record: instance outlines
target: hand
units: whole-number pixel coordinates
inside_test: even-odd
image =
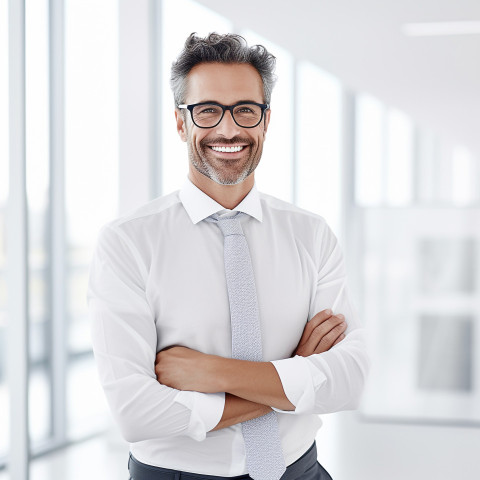
[[[215,381],[216,377],[215,372],[215,356],[202,353],[185,347],[175,346],[160,351],[156,356],[155,369],[156,376],[159,382],[167,386],[180,390],[186,390],[207,393],[214,393],[220,391]]]
[[[333,315],[331,310],[323,310],[314,316],[306,325],[301,338],[294,355],[307,356],[325,352],[345,338],[344,332],[347,327],[343,314]]]

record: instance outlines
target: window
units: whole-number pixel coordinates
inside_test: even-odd
[[[5,217],[9,186],[9,157],[8,146],[9,142],[8,115],[8,25],[7,20],[8,16],[7,1],[0,1],[0,425],[4,426],[8,425],[9,411],[7,397],[6,368],[6,350],[7,306],[6,261],[6,242]],[[8,428],[0,428],[0,464],[7,451],[8,433]]]
[[[457,147],[453,149],[452,158],[453,165],[452,176],[452,195],[454,204],[460,206],[467,206],[479,203],[480,197],[480,164],[466,147]]]
[[[357,204],[363,206],[387,205],[394,206],[402,206],[411,204],[414,198],[415,187],[413,166],[414,150],[414,131],[411,119],[403,113],[395,109],[387,109],[378,99],[366,94],[357,95],[355,124],[356,128],[355,196]]]
[[[355,175],[355,199],[357,204],[362,206],[375,205],[381,204],[385,195],[384,191],[385,185],[383,178],[384,164],[383,166],[384,152],[384,139],[385,135],[384,128],[384,107],[376,98],[363,94],[357,96],[355,126],[356,134],[355,138],[356,142],[355,148],[356,152]]]
[[[324,217],[335,233],[340,233],[341,221],[342,188],[341,179],[342,170],[341,147],[341,130],[342,88],[339,80],[309,62],[301,62],[298,67],[297,75],[298,81],[296,86],[298,94],[297,115],[298,132],[297,145],[297,164],[296,187],[297,204],[301,207],[319,214]]]
[[[411,119],[403,113],[394,109],[390,109],[387,114],[387,127],[386,136],[387,142],[386,184],[386,203],[393,206],[402,206],[409,205],[413,200],[413,156],[414,152],[413,141],[413,127]]]
[[[117,216],[118,192],[118,7],[116,0],[106,0],[99,2],[92,0],[67,0],[65,6],[65,106],[65,143],[66,263],[67,267],[65,293],[66,301],[66,316],[68,323],[66,355],[68,359],[66,384],[67,426],[67,436],[71,439],[76,439],[103,428],[108,417],[103,393],[100,388],[90,346],[90,327],[86,301],[89,265],[98,233],[102,225]]]
[[[66,21],[64,25],[57,15],[50,16],[52,4],[47,0],[27,0],[25,6],[26,42],[26,172],[27,188],[29,293],[28,298],[29,336],[29,439],[33,455],[64,445],[67,440],[74,440],[99,431],[105,424],[106,408],[95,370],[89,339],[89,323],[86,311],[86,296],[88,268],[99,227],[117,214],[118,83],[117,0],[100,2],[77,0],[67,0],[65,6]],[[8,424],[9,414],[5,373],[6,282],[5,277],[5,209],[8,192],[8,170],[7,13],[6,2],[1,2],[0,23],[0,360],[0,420],[2,427]],[[51,48],[64,46],[50,43],[50,39],[61,42],[65,28],[66,56],[50,57]],[[8,428],[0,428],[0,464],[8,448]],[[65,99],[60,89],[53,89],[52,77],[66,80]],[[65,140],[65,154],[52,155],[58,140],[61,145]],[[63,116],[57,112],[65,112],[65,138],[63,138]],[[58,265],[64,274],[57,274]],[[50,18],[58,19],[49,25]]]
[[[479,295],[478,271],[480,238],[478,234],[479,210],[451,208],[457,206],[474,205],[478,200],[478,161],[463,147],[454,148],[443,142],[431,131],[415,128],[411,119],[403,113],[387,107],[371,96],[360,94],[356,102],[356,116],[355,201],[358,207],[350,236],[362,245],[362,254],[356,257],[359,276],[357,290],[362,291],[363,316],[368,323],[371,340],[372,369],[362,407],[364,413],[371,417],[420,421],[453,421],[478,423],[480,417],[477,407],[480,392],[475,381],[480,371],[473,353],[476,349],[479,311],[475,298]]]
[[[30,439],[33,451],[52,436],[51,410],[52,388],[50,334],[50,274],[49,227],[50,215],[49,192],[49,174],[50,170],[49,153],[49,92],[48,1],[27,0],[26,5],[26,146],[27,195],[29,231],[28,258],[29,278],[29,316],[30,346],[29,357],[30,365],[29,390]]]

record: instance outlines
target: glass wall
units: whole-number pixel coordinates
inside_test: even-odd
[[[342,87],[338,79],[308,62],[300,62],[297,71],[297,120],[296,191],[297,204],[301,207],[319,214],[324,217],[335,233],[339,234],[341,226],[342,184],[341,132],[342,110]]]
[[[66,263],[67,267],[65,293],[68,324],[66,353],[68,360],[66,389],[67,421],[67,437],[73,439],[104,429],[108,417],[103,393],[100,388],[91,351],[89,320],[86,304],[89,265],[98,233],[102,225],[116,217],[118,201],[118,5],[116,0],[105,0],[101,2],[90,0],[66,0],[65,6],[65,153]]]
[[[480,361],[475,354],[480,344],[479,330],[480,312],[477,300],[480,294],[478,276],[480,269],[480,215],[478,187],[480,163],[465,147],[450,145],[431,132],[416,127],[408,116],[383,104],[371,96],[362,94],[356,98],[356,196],[355,221],[350,237],[361,245],[356,267],[360,275],[357,288],[361,291],[363,315],[369,327],[373,365],[362,408],[368,416],[388,420],[475,423],[480,423]]]
[[[108,419],[104,397],[99,385],[91,350],[86,298],[89,265],[99,228],[117,215],[118,189],[118,17],[116,0],[102,1],[66,0],[64,4],[50,2],[46,0],[27,0],[25,4],[26,104],[26,169],[27,191],[29,295],[28,300],[29,332],[29,432],[31,452],[36,455],[103,430]],[[5,213],[8,196],[8,134],[7,1],[0,1],[0,24],[0,425],[0,467],[5,463],[8,452],[8,409],[5,360],[6,303],[7,289],[5,274],[6,245],[5,240]],[[52,88],[54,75],[61,84],[65,80],[65,97],[61,88]],[[54,146],[65,145],[65,151],[53,156]],[[62,52],[64,46],[66,54],[51,58],[50,51]],[[65,36],[65,45],[52,45],[50,41],[61,42]],[[59,17],[51,17],[52,11],[60,12]],[[51,25],[50,18],[61,18]]]
[[[385,142],[384,121],[385,109],[382,103],[374,97],[365,94],[357,96],[356,100],[355,149],[356,154],[355,175],[355,196],[356,204],[363,206],[376,205],[382,204],[386,195],[385,191],[384,170]]]
[[[8,426],[9,413],[6,376],[6,352],[7,302],[6,263],[7,246],[6,241],[6,205],[9,187],[9,155],[8,146],[9,142],[8,115],[9,110],[8,101],[8,22],[7,0],[0,0],[0,7],[0,426]],[[6,456],[8,437],[8,428],[1,427],[0,432],[0,465],[2,461],[2,457]]]
[[[50,286],[49,232],[48,228],[50,211],[49,198],[49,181],[50,173],[49,150],[49,88],[48,1],[27,0],[26,6],[26,156],[29,233],[28,258],[29,276],[30,372],[29,384],[30,394],[29,398],[30,436],[33,450],[52,436],[51,409],[52,393],[50,327]]]

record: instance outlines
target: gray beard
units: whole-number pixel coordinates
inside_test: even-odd
[[[188,150],[189,159],[191,163],[198,172],[210,179],[216,183],[222,185],[236,185],[241,183],[253,172],[254,168],[252,169],[249,165],[235,178],[225,178],[220,175],[220,173],[205,162],[200,159],[200,161],[194,154],[190,148]]]

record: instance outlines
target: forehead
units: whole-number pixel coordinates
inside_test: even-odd
[[[248,64],[201,63],[192,68],[187,77],[187,92],[186,99],[188,104],[211,100],[228,105],[243,100],[251,100],[259,103],[263,103],[263,84],[259,73],[254,67]]]

